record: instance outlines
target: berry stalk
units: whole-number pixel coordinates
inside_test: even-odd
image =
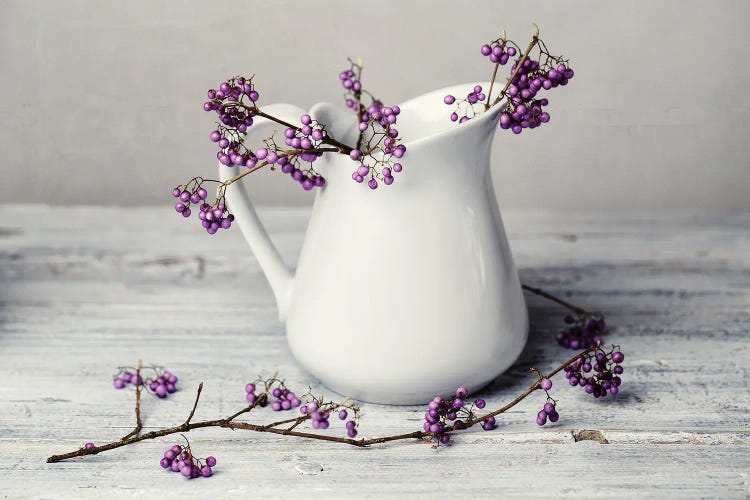
[[[538,27],[534,22],[535,32],[527,48],[518,62],[513,72],[507,81],[505,85],[492,105],[493,106],[501,102],[513,81],[521,69],[524,62],[528,57],[530,53],[539,41],[539,31]],[[488,93],[487,105],[487,109],[489,109],[490,96]],[[493,76],[493,83],[494,81],[494,74]]]
[[[295,426],[311,417],[315,423],[315,413],[320,409],[327,414],[341,408],[340,416],[346,417],[346,409],[353,407],[340,403],[327,403],[319,407],[316,402],[314,410],[310,410],[311,415],[306,414],[300,417],[280,421],[264,425],[234,421],[238,416],[264,405],[272,391],[272,387],[277,380],[275,376],[267,382],[262,394],[254,395],[253,401],[248,406],[225,418],[192,422],[204,384],[199,385],[191,411],[186,419],[182,424],[142,434],[137,431],[118,440],[98,446],[88,442],[84,447],[67,453],[54,455],[47,458],[47,463],[54,463],[76,457],[92,455],[144,441],[177,433],[185,433],[195,429],[210,427],[237,429],[339,443],[359,447],[364,447],[398,440],[432,438],[437,437],[437,433],[426,431],[418,431],[366,439],[356,439],[352,437],[342,437],[295,430]],[[440,436],[444,435],[492,420],[494,429],[494,417],[507,411],[522,401],[542,386],[543,380],[551,378],[567,368],[579,363],[588,354],[599,347],[593,346],[578,353],[538,379],[509,403],[485,415],[472,417],[460,426],[452,426],[441,429]],[[279,428],[286,423],[292,423],[291,428]],[[137,420],[141,421],[138,413]]]

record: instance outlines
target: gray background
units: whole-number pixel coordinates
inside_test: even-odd
[[[115,204],[170,203],[169,190],[194,175],[215,175],[214,145],[206,139],[214,118],[200,109],[207,89],[229,75],[254,73],[264,103],[287,101],[306,108],[318,101],[340,101],[342,94],[337,78],[347,56],[363,57],[366,86],[392,105],[437,87],[489,78],[490,66],[478,48],[507,28],[510,37],[525,45],[535,20],[549,48],[570,57],[577,76],[568,87],[551,92],[551,124],[517,137],[503,131],[495,142],[493,171],[501,206],[558,209],[750,209],[749,116],[746,96],[750,85],[750,1],[686,2],[682,1],[450,2],[439,1],[318,2],[284,1],[247,2],[165,1],[4,1],[0,2],[0,195],[4,202],[38,202],[56,204]],[[276,172],[255,174],[248,183],[257,202],[264,204],[306,204],[313,197]]]

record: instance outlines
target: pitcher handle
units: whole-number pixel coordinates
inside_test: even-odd
[[[241,180],[226,186],[225,196],[228,207],[235,216],[235,221],[255,256],[273,291],[277,305],[279,318],[283,323],[286,318],[290,302],[293,283],[293,275],[290,269],[286,266],[258,216]],[[246,139],[248,146],[260,146],[260,139],[269,136],[275,127],[283,134],[284,126],[262,117],[257,117],[254,124],[248,129]],[[293,105],[280,103],[262,107],[264,112],[290,123],[297,123],[305,111]],[[221,181],[225,181],[239,174],[241,169],[235,166],[229,167],[219,163],[219,176]]]

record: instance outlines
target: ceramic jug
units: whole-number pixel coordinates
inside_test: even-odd
[[[392,185],[372,189],[351,179],[358,164],[343,154],[326,154],[314,166],[328,181],[318,191],[295,273],[283,262],[258,217],[240,181],[226,189],[226,202],[271,285],[292,354],[306,370],[335,392],[363,401],[391,404],[420,404],[464,386],[475,392],[508,368],[520,354],[527,340],[527,310],[494,193],[490,170],[490,153],[500,111],[500,105],[460,125],[449,120],[450,109],[442,102],[446,94],[465,95],[475,86],[474,82],[433,91],[402,104],[397,126],[407,150],[401,161],[403,170]],[[325,126],[329,135],[345,144],[355,144],[358,131],[354,112],[328,104],[317,104],[308,114]],[[285,132],[282,126],[260,118],[248,132],[247,144],[256,144],[276,130],[277,135]],[[291,123],[298,123],[303,110],[285,103],[263,106],[265,112]],[[239,173],[237,168],[219,165],[222,181]]]

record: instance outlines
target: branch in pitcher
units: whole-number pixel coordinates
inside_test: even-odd
[[[253,82],[254,77],[235,77],[222,82],[218,89],[210,89],[203,107],[206,112],[215,112],[219,119],[214,130],[210,134],[210,140],[218,145],[216,157],[220,164],[230,167],[238,167],[247,169],[222,182],[196,176],[186,183],[175,187],[172,193],[178,200],[173,208],[185,218],[191,217],[195,204],[200,208],[198,216],[203,228],[210,234],[232,227],[234,216],[228,211],[225,196],[226,187],[265,167],[287,174],[307,191],[326,185],[326,180],[315,168],[315,162],[325,154],[347,155],[357,164],[351,178],[361,184],[369,177],[367,185],[374,190],[381,183],[388,185],[394,183],[394,175],[403,169],[398,161],[407,150],[400,142],[395,124],[400,111],[398,107],[385,107],[368,92],[363,89],[360,80],[362,72],[361,62],[356,65],[350,61],[353,69],[341,74],[342,84],[351,91],[354,99],[348,99],[346,104],[357,109],[359,135],[355,146],[346,144],[331,136],[325,125],[307,114],[300,116],[300,124],[295,124],[265,111],[258,104],[260,96]],[[282,144],[276,141],[276,133],[264,139],[262,147],[253,147],[247,143],[248,132],[258,118],[266,119],[284,127]],[[215,200],[210,201],[204,183],[217,183]],[[363,94],[369,96],[373,102],[367,107],[361,103]]]
[[[131,433],[118,440],[100,445],[89,442],[79,449],[49,457],[46,462],[53,463],[76,457],[98,454],[146,440],[208,427],[217,427],[273,434],[364,447],[400,440],[433,439],[436,445],[449,443],[453,434],[477,425],[488,431],[497,428],[496,418],[539,390],[545,391],[546,399],[543,407],[536,416],[536,423],[541,426],[558,420],[557,401],[551,398],[552,379],[563,370],[570,386],[578,386],[597,398],[617,394],[621,381],[623,355],[618,346],[605,350],[598,346],[593,346],[573,356],[546,374],[531,368],[536,377],[534,382],[511,401],[495,410],[480,415],[478,412],[487,406],[483,399],[467,400],[468,391],[461,386],[449,397],[436,396],[428,405],[422,430],[356,440],[362,408],[347,398],[339,402],[324,400],[323,395],[316,395],[311,391],[299,397],[275,376],[267,379],[260,379],[245,385],[245,398],[250,404],[231,415],[220,419],[197,421],[192,420],[198,406],[203,384],[199,385],[191,410],[183,423],[147,433]],[[281,412],[299,408],[300,416],[278,420],[264,425],[235,420],[240,416],[268,406],[274,411]],[[297,430],[298,426],[309,423],[314,431],[324,431],[329,428],[331,415],[335,415],[334,419],[343,422],[347,437]]]
[[[568,81],[574,77],[574,71],[570,69],[568,60],[560,56],[553,56],[539,36],[539,28],[534,24],[535,32],[525,50],[521,50],[520,46],[506,37],[504,31],[502,36],[482,46],[480,50],[482,55],[488,57],[494,68],[488,93],[485,96],[481,85],[477,85],[463,98],[451,95],[445,96],[444,103],[453,107],[449,120],[462,124],[497,105],[503,105],[503,110],[499,116],[500,128],[519,134],[525,129],[536,128],[550,121],[550,114],[542,108],[549,104],[549,99],[538,96],[541,91],[567,85]],[[493,101],[492,93],[499,67],[505,65],[518,55],[512,66],[510,75]]]

